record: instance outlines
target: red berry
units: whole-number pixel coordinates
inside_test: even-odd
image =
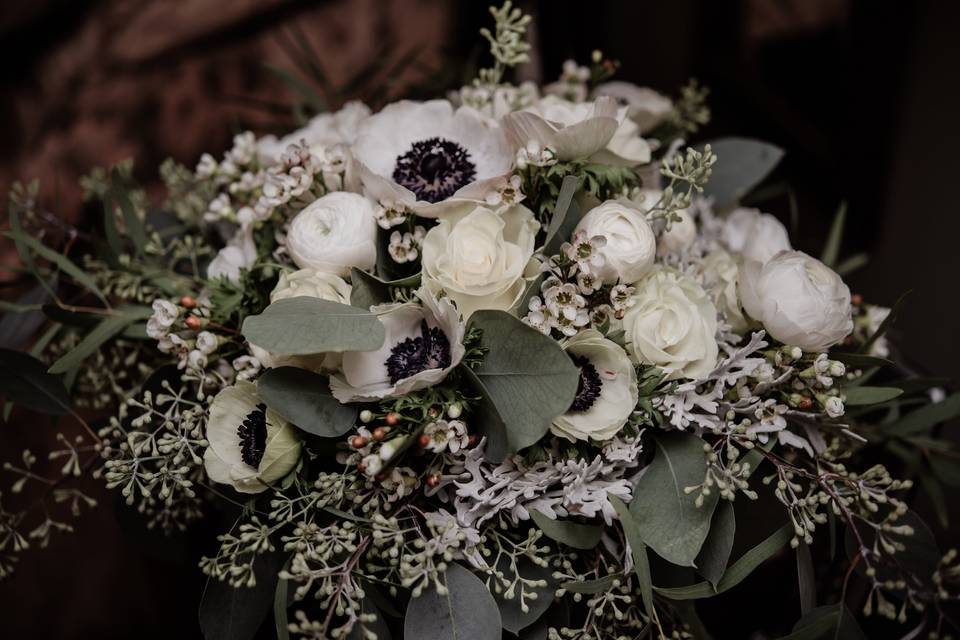
[[[368,439],[359,435],[355,435],[351,440],[351,446],[356,449],[362,448],[368,444]]]
[[[799,408],[803,410],[810,410],[813,406],[813,400],[807,397],[805,397],[800,400],[799,404]]]
[[[469,434],[468,441],[470,446],[476,446],[479,441],[479,437],[475,434],[471,434],[470,436]]]
[[[430,437],[426,435],[421,435],[419,438],[419,442],[420,446],[426,448],[430,443]]]
[[[372,432],[372,436],[374,440],[379,441],[384,440],[388,432],[384,427],[376,427]]]
[[[393,426],[397,424],[400,418],[399,414],[395,412],[390,412],[392,413],[388,413],[385,419],[387,425]]]
[[[201,328],[201,321],[199,317],[193,316],[188,316],[185,320],[185,324],[189,329],[193,330],[197,330]]]
[[[188,295],[185,295],[180,298],[180,305],[187,309],[194,309],[198,305],[196,298]]]
[[[427,476],[426,482],[429,487],[434,488],[440,485],[441,479],[439,475],[435,474],[431,474]]]

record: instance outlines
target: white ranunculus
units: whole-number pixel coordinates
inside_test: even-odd
[[[641,133],[647,133],[657,127],[669,114],[673,108],[673,103],[669,98],[650,88],[638,86],[631,83],[619,81],[613,81],[599,84],[593,91],[593,96],[610,96],[618,100],[621,105],[627,106],[629,116],[638,126]]]
[[[598,251],[603,257],[603,265],[597,268],[599,276],[605,284],[612,284],[619,280],[625,283],[631,283],[639,279],[653,264],[656,253],[656,237],[644,214],[629,202],[624,200],[609,200],[587,212],[577,225],[575,232],[583,230],[587,237],[603,236],[607,241]]]
[[[562,345],[580,369],[581,380],[574,403],[568,411],[554,420],[550,428],[554,434],[574,441],[591,439],[595,441],[607,440],[615,436],[626,423],[635,407],[638,399],[637,378],[635,368],[624,350],[614,342],[605,338],[598,330],[587,329],[564,341]]]
[[[747,259],[765,262],[781,251],[792,250],[787,230],[774,216],[760,212],[756,209],[738,208],[729,214],[724,223],[721,237],[728,250],[741,255]]]
[[[786,251],[778,254],[764,264],[754,260],[746,260],[741,266],[739,276],[739,289],[744,308],[751,317],[761,323],[772,337],[787,345],[794,346],[809,352],[822,352],[843,340],[853,329],[851,298],[848,287],[835,272],[818,260],[798,251]]]
[[[741,306],[738,290],[738,277],[739,267],[737,262],[732,255],[722,249],[718,249],[705,256],[699,268],[700,276],[705,288],[711,296],[717,309],[734,331],[742,333],[748,328],[749,324]]]
[[[671,222],[669,229],[664,230],[659,239],[658,246],[658,253],[663,254],[683,252],[692,245],[697,236],[697,228],[692,216],[688,209],[682,209],[675,212],[681,220]]]
[[[210,407],[207,425],[207,438],[209,445],[204,454],[204,465],[208,476],[215,482],[231,485],[241,493],[259,493],[274,485],[294,469],[301,455],[301,442],[295,428],[259,401],[254,383],[241,381],[218,392]]]
[[[634,305],[627,310],[623,320],[628,347],[637,362],[655,365],[667,374],[667,379],[689,378],[698,379],[711,372],[717,363],[718,347],[716,339],[717,311],[706,292],[694,280],[671,269],[660,267],[635,284]]]
[[[287,232],[287,248],[293,260],[298,266],[341,276],[348,276],[352,266],[368,271],[375,265],[377,252],[376,243],[377,228],[374,204],[364,196],[347,192],[332,192],[314,201],[293,218]]]
[[[297,297],[312,297],[344,304],[350,304],[351,285],[344,280],[340,276],[310,268],[306,268],[291,272],[283,271],[270,295],[270,303],[283,299]]]
[[[650,146],[639,134],[639,127],[626,117],[626,108],[620,109],[615,99],[610,97],[601,97],[592,102],[573,102],[549,94],[530,108],[509,114],[503,118],[503,127],[516,147],[525,147],[531,140],[554,149],[559,160],[570,160],[594,157],[606,163],[633,165],[650,162]]]
[[[495,121],[468,107],[454,108],[447,100],[432,100],[423,103],[404,100],[391,104],[362,122],[352,151],[363,184],[368,194],[382,203],[409,208],[422,217],[436,218],[450,205],[462,202],[483,202],[509,172],[513,164],[514,152],[503,131]]]
[[[216,256],[212,259],[207,268],[207,278],[213,280],[225,278],[234,284],[240,284],[240,270],[248,268],[256,261],[257,251],[253,238],[252,227],[244,226],[237,230],[234,236],[224,248],[220,249]]]
[[[521,205],[512,205],[496,211],[480,206],[474,207],[469,205],[443,217],[426,235],[422,245],[422,274],[424,285],[436,295],[441,291],[456,303],[461,314],[466,318],[477,310],[488,309],[510,310],[522,295],[527,282],[524,276],[534,251],[539,224],[530,210]]]
[[[323,155],[323,149],[339,145],[351,145],[356,138],[359,126],[371,113],[370,108],[358,101],[347,102],[339,111],[317,114],[304,127],[289,134],[278,140],[274,135],[264,136],[257,141],[258,158],[265,164],[273,164],[278,162],[280,157],[289,145],[305,142],[310,149],[319,155]]]
[[[389,397],[395,397],[440,383],[459,363],[465,352],[463,345],[465,327],[456,308],[448,299],[438,299],[423,289],[418,293],[419,303],[383,304],[371,308],[385,328],[386,338],[381,348],[375,351],[344,353],[340,372],[330,377],[331,392],[341,403],[376,401]]]

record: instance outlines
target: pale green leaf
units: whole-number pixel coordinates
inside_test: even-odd
[[[270,305],[259,315],[248,316],[243,322],[242,333],[247,340],[271,353],[287,355],[303,355],[330,352],[357,351],[370,351],[378,349],[385,341],[385,329],[375,314],[355,307],[312,297],[294,297],[279,300]]]
[[[63,373],[76,368],[88,357],[98,350],[105,342],[125,331],[129,325],[137,321],[150,317],[152,311],[151,307],[132,306],[118,308],[110,315],[105,316],[72,350],[65,354],[50,367],[50,373]]]
[[[580,211],[579,206],[574,199],[580,181],[577,176],[569,175],[563,179],[546,234],[543,254],[547,256],[557,254],[562,243],[568,241],[580,219]]]
[[[640,530],[631,512],[619,497],[610,495],[609,500],[617,512],[626,538],[629,543],[635,571],[638,579],[641,596],[645,609],[650,616],[655,618],[656,614],[653,603],[653,590],[647,548],[643,541]]]
[[[765,179],[779,163],[783,156],[783,150],[769,143],[747,138],[729,137],[708,142],[718,159],[713,168],[712,174],[704,189],[704,194],[713,198],[715,210],[724,210],[736,205],[742,198]]]
[[[95,282],[94,278],[78,267],[65,256],[47,247],[37,240],[21,232],[9,231],[5,235],[15,241],[19,247],[23,246],[31,251],[54,264],[62,271],[68,275],[80,285],[84,287],[94,294],[106,304],[106,298]]]
[[[357,407],[342,404],[331,395],[327,378],[311,371],[294,367],[281,367],[268,370],[257,381],[258,395],[268,407],[304,431],[318,436],[334,438],[342,436],[354,427],[357,415]]]
[[[700,574],[715,586],[722,578],[726,569],[733,546],[736,528],[733,504],[726,500],[721,500],[716,507],[712,519],[709,533],[696,559],[696,565]]]
[[[850,406],[871,405],[889,401],[903,394],[901,389],[893,387],[880,387],[858,386],[856,387],[844,387],[841,391],[845,399],[845,404]]]
[[[37,412],[55,415],[63,415],[71,412],[71,400],[61,377],[48,373],[46,365],[31,355],[17,351],[6,349],[0,349],[0,394],[4,395],[7,402],[17,404]]]
[[[834,217],[827,240],[821,255],[821,261],[829,267],[834,267],[838,258],[846,220],[847,206],[845,202],[842,202]]]
[[[603,527],[596,525],[584,524],[558,518],[552,519],[537,510],[531,510],[530,514],[533,521],[543,532],[547,537],[573,548],[586,550],[594,548],[598,544],[603,531]]]
[[[433,588],[426,590],[418,597],[410,599],[404,621],[404,640],[500,640],[502,632],[501,616],[495,600],[481,579],[459,564],[450,564],[444,577],[448,592],[442,596]]]

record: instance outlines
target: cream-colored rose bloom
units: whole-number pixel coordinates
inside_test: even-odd
[[[787,345],[798,347],[807,352],[823,352],[844,339],[853,329],[850,291],[839,275],[818,260],[798,251],[783,251],[765,263],[749,260],[742,264],[739,275],[739,290],[744,307],[748,314],[763,325],[772,337]]]
[[[527,281],[525,276],[535,248],[535,242],[539,224],[530,210],[518,203],[496,211],[482,206],[470,205],[458,208],[440,220],[438,225],[428,231],[422,245],[422,283],[434,294],[442,292],[456,303],[459,311],[466,318],[477,310],[486,309],[508,310],[516,304],[524,291]]]
[[[737,262],[728,252],[718,249],[705,256],[699,268],[701,279],[706,289],[711,296],[717,309],[735,332],[742,333],[748,328],[749,323],[743,312],[738,291],[738,277],[739,267]]]
[[[604,264],[597,268],[599,276],[605,284],[613,284],[618,281],[630,283],[640,278],[653,264],[656,253],[656,237],[644,214],[627,200],[609,200],[587,212],[577,225],[575,232],[584,231],[587,237],[604,236],[607,242],[599,251],[604,260]]]
[[[652,364],[667,372],[667,379],[689,378],[697,379],[709,373],[715,367],[719,350],[715,336],[717,329],[717,311],[704,289],[692,279],[666,267],[659,267],[635,284],[634,305],[628,309],[623,321],[628,345],[636,362]]]
[[[297,465],[301,451],[301,441],[295,428],[259,401],[254,383],[241,381],[220,391],[211,404],[207,423],[206,434],[209,445],[204,454],[204,467],[209,477],[215,482],[232,485],[240,493],[260,493],[282,479]]]
[[[270,295],[271,303],[283,299],[295,297],[312,297],[344,304],[350,304],[351,286],[344,279],[336,275],[312,269],[307,268],[291,272],[286,271],[281,274],[276,285]]]
[[[376,239],[377,229],[374,204],[364,196],[347,192],[334,192],[323,196],[310,204],[293,219],[287,231],[287,248],[294,262],[301,268],[309,268],[342,276],[348,276],[352,266],[368,271],[375,265],[377,252]]]
[[[565,340],[562,345],[580,369],[581,381],[574,403],[568,411],[554,420],[550,430],[556,435],[573,441],[584,440],[604,441],[614,437],[625,425],[636,405],[638,398],[637,378],[635,368],[623,348],[594,329],[587,329]]]

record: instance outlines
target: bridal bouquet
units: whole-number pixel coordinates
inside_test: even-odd
[[[942,380],[917,377],[894,363],[885,333],[895,313],[852,295],[840,275],[864,264],[861,256],[839,261],[842,210],[819,259],[795,249],[777,218],[739,203],[774,169],[783,152],[766,143],[733,137],[690,147],[686,142],[709,118],[704,91],[693,83],[674,98],[610,78],[617,66],[597,52],[589,68],[568,62],[559,81],[542,87],[507,82],[512,67],[526,60],[526,16],[508,4],[492,10],[491,67],[443,99],[394,102],[375,112],[353,101],[281,139],[241,134],[221,159],[204,154],[194,171],[170,162],[160,168],[169,196],[157,208],[132,181],[130,164],[93,172],[83,183],[89,198],[103,202],[102,229],[88,234],[42,211],[35,186],[13,189],[7,234],[20,252],[20,273],[39,283],[18,302],[4,302],[3,337],[29,341],[26,350],[1,350],[3,406],[61,416],[50,466],[29,450],[7,458],[0,521],[0,577],[12,574],[19,555],[74,527],[71,520],[96,503],[72,483],[87,472],[116,490],[151,526],[175,533],[200,518],[232,513],[215,553],[199,563],[208,578],[199,623],[207,639],[277,637],[425,640],[687,638],[728,637],[721,622],[699,619],[697,602],[732,590],[765,561],[795,553],[801,618],[778,629],[788,638],[863,637],[857,619],[890,618],[888,631],[909,637],[946,633],[960,573],[955,552],[941,552],[927,527],[907,505],[914,479],[942,506],[942,484],[957,485],[956,450],[936,436],[935,426],[960,412],[960,396],[944,394]],[[754,502],[766,507],[740,524]]]

